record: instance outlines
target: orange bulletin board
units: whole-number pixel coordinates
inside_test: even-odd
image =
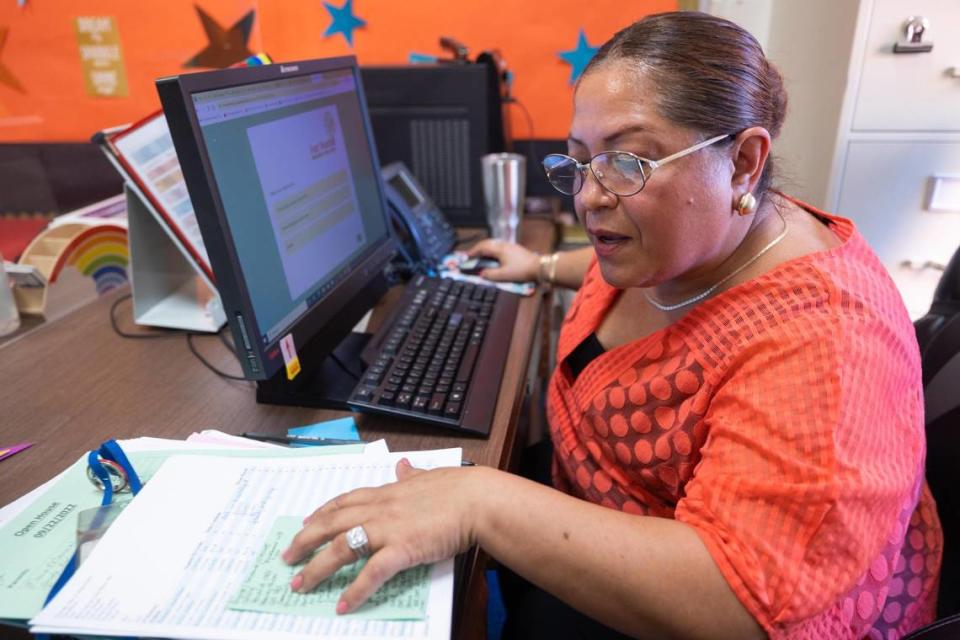
[[[438,44],[440,36],[450,36],[469,47],[471,57],[487,49],[498,49],[513,75],[513,95],[530,111],[534,131],[518,106],[511,107],[512,130],[516,138],[565,138],[571,113],[571,66],[559,54],[576,50],[581,30],[589,46],[597,47],[617,30],[648,13],[677,9],[677,0],[595,0],[591,3],[557,0],[548,3],[523,0],[341,0],[69,0],[0,0],[0,142],[85,141],[97,130],[137,120],[159,107],[153,81],[157,77],[223,66],[242,59],[244,52],[266,52],[277,62],[349,54],[355,54],[361,64],[406,64],[411,53],[445,56]],[[333,10],[345,11],[356,20],[335,22]],[[337,25],[349,25],[350,45],[343,32],[326,33]]]

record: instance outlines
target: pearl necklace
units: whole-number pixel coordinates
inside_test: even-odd
[[[754,263],[760,258],[784,239],[788,232],[788,225],[781,213],[777,210],[777,214],[780,218],[783,224],[783,229],[777,236],[759,251],[744,263],[732,272],[708,288],[692,297],[675,304],[664,304],[658,301],[650,295],[647,291],[643,291],[644,296],[650,304],[662,311],[672,311],[689,305],[705,298],[711,294],[721,286]]]

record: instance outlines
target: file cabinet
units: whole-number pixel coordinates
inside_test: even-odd
[[[955,0],[860,0],[855,26],[846,85],[842,100],[825,207],[853,219],[891,273],[914,319],[927,311],[942,267],[960,244],[960,3]]]

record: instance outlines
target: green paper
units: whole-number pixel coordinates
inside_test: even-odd
[[[228,604],[228,609],[307,616],[336,617],[335,608],[341,593],[356,577],[365,561],[343,567],[308,594],[291,591],[290,581],[301,569],[303,565],[289,566],[279,557],[303,526],[301,516],[282,516],[274,522],[251,572]],[[429,585],[430,567],[421,565],[401,572],[388,581],[363,605],[349,615],[363,619],[418,620],[425,617]]]
[[[0,619],[30,619],[39,612],[51,588],[74,552],[76,541],[77,515],[80,511],[100,506],[103,494],[91,484],[86,476],[87,459],[85,455],[64,473],[62,477],[15,518],[0,528]],[[126,452],[141,481],[147,482],[167,458],[174,455],[209,455],[233,457],[298,457],[363,452],[364,444],[300,449],[284,448],[236,450],[204,449]],[[130,493],[115,495],[115,502],[131,500]],[[202,478],[197,478],[198,490],[202,489]]]

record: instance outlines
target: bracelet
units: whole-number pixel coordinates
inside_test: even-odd
[[[538,274],[538,281],[542,283],[545,282],[551,285],[555,284],[557,264],[559,257],[559,252],[555,252],[549,255],[541,255],[539,259]]]

